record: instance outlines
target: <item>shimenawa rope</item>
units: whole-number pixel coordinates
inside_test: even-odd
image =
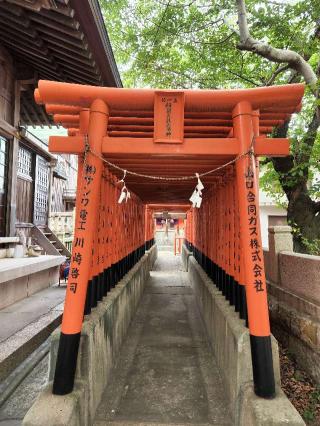
[[[244,157],[254,155],[254,151],[253,147],[254,145],[255,137],[253,136],[251,144],[249,150],[244,153],[240,154],[233,159],[222,165],[203,173],[195,174],[188,176],[175,177],[163,176],[156,176],[139,173],[132,171],[124,169],[111,162],[106,159],[101,155],[92,150],[89,144],[88,135],[85,135],[85,156],[89,152],[111,167],[129,175],[140,177],[152,180],[171,181],[180,181],[193,180],[199,176],[200,178],[214,173],[227,167],[235,163]]]

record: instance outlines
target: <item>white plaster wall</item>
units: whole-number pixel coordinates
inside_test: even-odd
[[[286,216],[287,214],[286,210],[275,205],[275,202],[262,191],[259,192],[260,216],[261,231],[262,241],[262,246],[267,249],[269,248],[268,243],[268,227],[269,225],[268,220],[268,216]]]

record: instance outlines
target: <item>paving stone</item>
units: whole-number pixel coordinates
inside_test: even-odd
[[[206,339],[203,325],[186,273],[182,271],[181,257],[166,252],[159,252],[159,256],[151,275],[136,315],[130,327],[117,362],[96,414],[95,426],[110,425],[193,425],[231,425],[230,415],[225,405],[225,397],[220,376]]]

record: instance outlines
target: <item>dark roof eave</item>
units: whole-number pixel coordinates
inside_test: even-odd
[[[103,81],[106,85],[113,87],[122,87],[122,83],[118,69],[115,60],[111,45],[104,22],[98,0],[88,0],[84,1],[70,0],[70,6],[74,9],[76,17],[80,24],[82,29],[85,34],[94,58],[100,70]]]
[[[20,135],[20,137],[19,141],[28,148],[30,149],[37,154],[43,157],[48,161],[55,160],[55,156],[46,150],[34,141],[27,136],[25,135]]]

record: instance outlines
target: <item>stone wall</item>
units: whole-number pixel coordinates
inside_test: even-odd
[[[269,297],[270,314],[273,333],[279,341],[289,348],[290,352],[294,355],[298,364],[310,374],[316,383],[320,384],[320,257],[295,253],[293,251],[291,227],[269,227],[269,250],[264,250]]]
[[[58,349],[60,330],[56,330],[52,336],[49,372],[49,383],[44,391],[39,396],[28,412],[23,422],[23,426],[61,426],[65,425],[72,426],[91,426],[104,389],[107,385],[111,369],[114,364],[132,318],[139,304],[149,273],[157,257],[157,249],[154,245],[142,258],[108,294],[84,321],[82,329],[76,374],[75,390],[70,394],[63,396],[52,395],[52,381],[54,373]]]
[[[0,269],[0,310],[31,295],[41,290],[58,283],[59,279],[59,272],[60,264],[66,259],[62,256],[54,256],[46,255],[34,258],[1,259],[2,263]]]
[[[192,254],[193,253],[189,252],[185,244],[183,244],[182,247],[182,254],[181,259],[182,257],[182,263],[184,271],[188,272],[189,262],[190,257]]]
[[[280,388],[280,375],[278,349],[276,340],[272,337],[272,346],[277,393],[276,398],[269,401],[255,396],[253,390],[251,357],[249,332],[245,325],[244,320],[240,320],[238,315],[229,303],[200,266],[184,245],[182,253],[183,263],[188,271],[190,282],[194,290],[196,298],[204,323],[212,351],[220,371],[226,391],[228,405],[233,418],[233,424],[238,426],[277,425],[287,425],[296,426],[305,424],[295,409]]]

